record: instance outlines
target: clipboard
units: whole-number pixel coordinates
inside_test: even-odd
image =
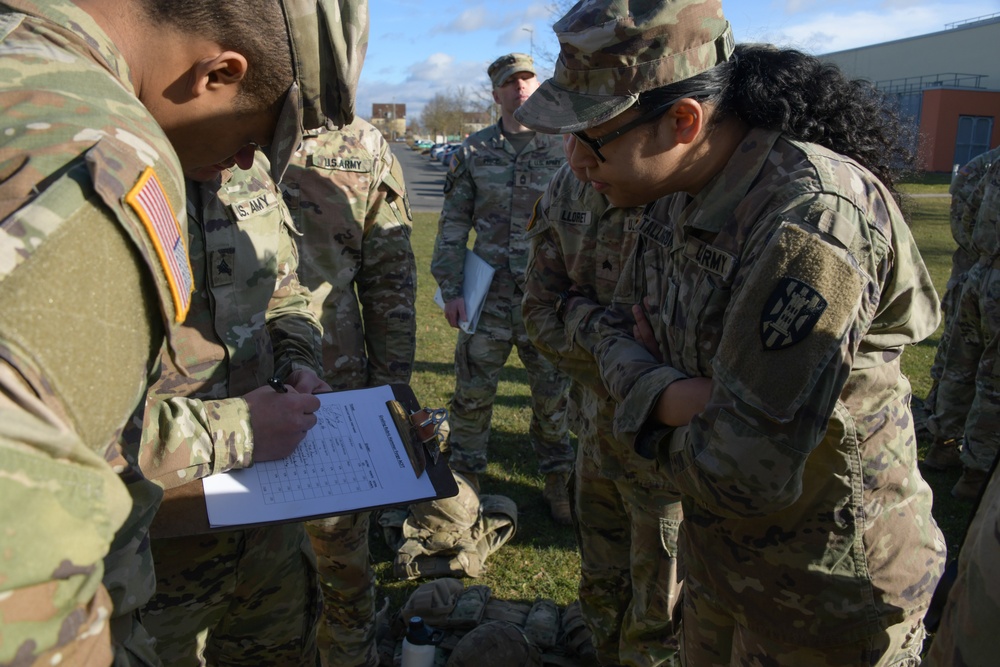
[[[383,495],[376,491],[356,497],[359,505],[343,510],[291,516],[279,519],[249,520],[243,524],[212,525],[205,489],[205,480],[198,480],[165,491],[163,501],[152,522],[149,535],[154,538],[177,537],[301,521],[404,505],[458,495],[458,487],[444,458],[440,453],[436,432],[438,425],[445,415],[445,411],[422,408],[409,385],[395,384],[355,391],[363,401],[368,398],[365,392],[391,397],[385,404],[385,410],[392,419],[380,420],[380,426],[392,444],[394,435],[405,450],[405,464],[398,455],[400,470],[393,473],[421,479],[425,476],[429,483],[421,483],[421,487],[428,490],[418,497],[392,502],[379,502]],[[245,475],[268,464],[264,463],[234,473]],[[333,392],[330,396],[334,394],[347,394],[351,392]],[[212,480],[213,486],[221,480]],[[281,462],[267,462],[280,465]]]

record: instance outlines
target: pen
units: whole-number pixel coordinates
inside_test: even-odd
[[[287,393],[287,389],[283,382],[277,377],[271,377],[267,379],[267,384],[273,388],[276,392],[281,393]]]

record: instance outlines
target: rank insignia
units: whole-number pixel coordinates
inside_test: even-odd
[[[766,302],[761,317],[761,339],[765,350],[781,350],[792,346],[806,338],[812,330],[827,307],[827,301],[811,286],[797,279],[785,277],[778,284]]]

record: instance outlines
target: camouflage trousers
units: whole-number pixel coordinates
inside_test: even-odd
[[[925,402],[925,409],[930,413],[934,413],[937,393],[936,385],[940,382],[943,373],[946,354],[951,338],[951,326],[958,316],[961,293],[967,278],[967,269],[960,272],[953,266],[951,275],[947,284],[945,292],[941,299],[941,308],[944,326],[942,332],[929,373],[932,381],[932,388]]]
[[[244,530],[153,540],[152,547],[157,577],[157,592],[143,610],[143,625],[157,639],[157,651],[165,665],[175,667],[210,665],[241,667],[317,666],[316,633],[322,602],[317,579],[315,557],[302,523],[293,523]]]
[[[996,567],[1000,556],[1000,475],[994,474],[991,479],[961,548],[959,556],[957,577],[949,594],[938,630],[934,636],[923,665],[930,667],[967,667],[996,664],[997,656],[996,638],[1000,635],[1000,570]]]
[[[921,650],[925,635],[921,613],[889,627],[884,632],[850,644],[816,647],[793,644],[752,631],[736,622],[731,613],[714,599],[710,591],[688,576],[684,583],[683,606],[680,643],[681,665],[702,667],[729,667],[733,665],[767,665],[771,667],[841,667],[854,666],[877,667],[917,667]]]
[[[316,556],[321,586],[325,600],[325,610],[318,634],[319,652],[325,667],[378,667],[378,657],[375,639],[375,578],[369,556],[369,535],[370,513],[364,513],[332,517],[308,522],[306,526]]]
[[[570,380],[544,358],[529,340],[518,308],[513,308],[510,323],[490,313],[483,313],[476,333],[470,335],[459,331],[455,354],[456,389],[449,407],[450,443],[451,451],[450,466],[458,472],[485,473],[493,408],[500,374],[514,346],[527,372],[531,393],[532,414],[529,430],[530,443],[538,458],[540,473],[571,472],[575,458],[567,428],[567,396]]]
[[[677,664],[677,641],[674,617],[682,586],[678,565],[677,542],[682,513],[680,495],[662,488],[649,488],[619,479],[611,480],[604,478],[593,459],[582,455],[577,457],[574,485],[574,522],[581,554],[581,573],[579,597],[584,618],[593,635],[594,646],[602,664],[641,667]]]
[[[977,470],[988,470],[1000,445],[1000,337],[1000,263],[995,267],[982,260],[970,270],[961,294],[957,314],[952,323],[934,410],[928,422],[930,431],[941,439],[965,436],[961,457],[964,465]]]

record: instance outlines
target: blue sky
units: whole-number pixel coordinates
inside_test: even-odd
[[[477,0],[370,0],[370,43],[359,87],[358,111],[361,116],[370,117],[372,102],[406,103],[408,117],[418,117],[425,103],[437,93],[457,92],[461,88],[470,93],[485,94],[487,85],[486,67],[497,56],[514,51],[533,52],[539,62],[558,53],[558,44],[550,26],[558,19],[555,6],[570,7],[571,0],[507,0],[484,2]],[[733,26],[737,41],[769,42],[819,54],[945,30],[947,24],[1000,12],[1000,0],[723,0],[723,10]],[[540,72],[542,79],[551,72]]]

